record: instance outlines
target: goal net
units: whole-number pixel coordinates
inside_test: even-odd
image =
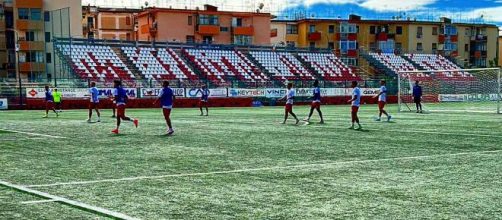
[[[399,111],[416,111],[417,93],[421,90],[422,94],[420,98],[424,112],[474,112],[501,113],[501,68],[486,68],[484,69],[446,70],[422,71],[409,71],[399,72],[398,77],[398,95]],[[416,87],[417,81],[420,88]]]

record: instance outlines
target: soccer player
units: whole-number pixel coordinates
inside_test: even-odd
[[[323,124],[324,122],[322,113],[320,108],[321,104],[321,91],[319,87],[319,81],[317,80],[315,80],[314,85],[315,88],[313,90],[313,100],[311,106],[310,112],[308,118],[304,121],[309,122],[311,117],[313,114],[314,110],[317,110],[321,120],[320,123]]]
[[[350,103],[351,103],[351,113],[352,123],[351,127],[348,128],[350,129],[354,129],[354,124],[357,123],[358,125],[357,131],[362,129],[362,127],[360,124],[358,116],[358,111],[360,106],[361,98],[361,91],[358,85],[357,81],[352,81],[351,87],[353,88],[352,94],[352,98],[347,102]]]
[[[63,95],[62,94],[57,88],[54,88],[53,96],[54,100],[55,108],[58,113],[62,112],[61,106],[62,100]]]
[[[98,118],[96,122],[100,122],[100,112],[98,107],[99,103],[99,92],[97,88],[96,89],[96,84],[95,82],[91,82],[89,90],[90,101],[88,109],[88,118],[89,119],[86,121],[90,123],[91,121],[93,110],[95,110]]]
[[[200,100],[199,103],[200,112],[201,112],[200,116],[204,116],[203,112],[203,107],[204,107],[206,111],[206,115],[205,116],[208,116],[208,101],[210,93],[210,92],[206,85],[202,85],[202,86],[200,90],[202,95]]]
[[[419,81],[416,81],[414,86],[413,89],[412,94],[414,101],[416,105],[416,109],[417,109],[416,113],[423,113],[421,101],[422,101],[423,91],[422,93],[422,88],[419,84]]]
[[[49,86],[46,85],[45,88],[45,99],[46,103],[45,116],[42,117],[44,118],[48,118],[48,114],[49,110],[52,110],[56,115],[58,118],[58,113],[55,108],[54,105],[54,98],[52,92],[49,87]]]
[[[155,100],[153,104],[156,105],[158,101],[160,101],[162,106],[164,118],[165,118],[168,128],[167,135],[172,135],[174,132],[171,122],[170,116],[173,105],[174,100],[175,98],[173,90],[169,87],[169,82],[164,80],[163,84],[163,88],[160,92],[157,99]]]
[[[285,124],[288,118],[288,116],[290,113],[292,117],[293,116],[296,121],[296,125],[297,124],[299,123],[299,119],[297,117],[293,112],[293,106],[295,94],[295,90],[293,89],[293,85],[292,83],[288,83],[287,86],[287,95],[280,99],[281,100],[286,100],[285,111],[284,120],[281,124]]]
[[[387,119],[387,121],[390,121],[392,117],[385,111],[386,100],[387,94],[386,82],[385,80],[381,80],[380,83],[381,87],[379,93],[373,98],[378,98],[379,117],[375,120],[377,121],[381,121],[382,114],[386,115]]]
[[[112,102],[112,116],[110,117],[115,118],[116,118],[116,102],[113,96],[111,96],[110,99]]]
[[[112,130],[112,133],[118,134],[119,133],[119,129],[121,122],[121,120],[128,121],[132,121],[135,127],[137,128],[139,123],[139,120],[134,118],[126,117],[125,112],[126,108],[126,104],[128,100],[127,94],[126,90],[122,87],[122,85],[121,81],[116,80],[115,82],[114,80],[114,100],[116,101],[117,117],[116,116],[117,121],[117,125],[116,129]]]

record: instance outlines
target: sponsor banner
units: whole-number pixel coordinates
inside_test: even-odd
[[[239,89],[232,88],[228,89],[228,97],[265,97],[265,89]]]
[[[151,97],[158,97],[162,88],[142,88],[140,93],[140,97],[144,98]],[[185,97],[185,89],[183,88],[170,88],[172,89],[175,96],[178,97]]]
[[[89,95],[88,89],[84,88],[58,88],[58,89],[62,94],[63,98],[83,98]],[[45,98],[45,89],[43,88],[26,88],[26,97],[29,98]]]
[[[6,99],[0,99],[0,110],[7,110],[8,108],[8,100]]]
[[[268,88],[266,89],[265,90],[265,97],[270,98],[280,98],[284,97],[287,93],[287,89],[275,88]],[[298,97],[298,94],[297,95]]]
[[[443,102],[464,102],[469,101],[473,102],[492,101],[497,101],[500,97],[496,94],[439,94],[438,99],[438,101]]]
[[[378,94],[380,90],[380,88],[361,88],[362,96],[374,96]],[[352,95],[352,89],[349,89],[350,92],[347,94]]]
[[[209,97],[225,97],[229,96],[227,94],[227,88],[218,88],[214,89],[209,89],[210,93]]]
[[[227,97],[227,88],[216,88],[214,89],[209,89],[209,97]],[[202,95],[202,90],[199,88],[188,88],[184,91],[186,91],[185,96],[189,98],[200,98]]]
[[[62,92],[63,98],[69,99],[76,98],[88,98],[89,96],[89,89],[87,88],[58,88],[58,91]],[[45,98],[45,89],[43,88],[27,88],[26,91],[26,97],[29,98]],[[98,88],[100,98],[110,97],[114,95],[113,94],[114,88]],[[136,98],[137,96],[137,92],[136,88],[124,88],[126,91],[127,95],[131,98]]]

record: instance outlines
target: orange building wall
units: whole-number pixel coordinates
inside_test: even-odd
[[[172,11],[150,11],[157,22],[157,30],[155,37],[155,41],[181,42],[185,43],[188,36],[194,36],[196,42],[202,42],[204,36],[212,36],[214,44],[229,44],[233,43],[233,39],[232,19],[235,17],[243,18],[242,26],[247,28],[240,29],[241,34],[246,35],[252,34],[253,38],[253,44],[260,45],[270,45],[270,26],[271,24],[269,15],[262,15],[256,16],[249,13],[207,12],[201,10],[200,14],[217,14],[219,17],[219,26],[213,26],[199,27],[199,31],[208,30],[215,34],[203,34],[196,30],[197,26],[197,11],[190,11],[174,10]],[[139,39],[144,41],[153,40],[149,30],[153,23],[148,14],[144,13],[139,15],[137,20],[139,29],[138,33]],[[188,25],[188,17],[192,15],[192,25]],[[220,27],[225,27],[229,30],[224,32],[220,31]]]

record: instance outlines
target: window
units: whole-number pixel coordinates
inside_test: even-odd
[[[310,42],[309,44],[310,48],[315,48],[316,46],[315,42]]]
[[[131,25],[131,19],[128,15],[126,18],[126,25]]]
[[[49,22],[50,20],[50,12],[46,11],[44,13],[44,20],[45,22]]]
[[[229,27],[220,27],[220,31],[223,32],[229,32]]]
[[[328,49],[333,50],[335,46],[334,42],[329,42],[328,45]]]
[[[288,23],[286,30],[287,34],[298,34],[298,26],[296,25],[289,25]]]
[[[309,28],[309,33],[313,33],[317,31],[314,29],[317,27],[314,25],[310,25]]]
[[[403,30],[402,26],[397,26],[396,29],[396,34],[398,35],[402,35],[403,31]]]
[[[192,26],[193,22],[193,16],[188,16],[188,25],[191,26]]]
[[[417,38],[422,38],[423,34],[423,27],[419,26],[418,28],[417,26]]]
[[[328,33],[332,34],[333,33],[335,32],[335,25],[329,25],[328,29]]]
[[[46,63],[52,63],[52,60],[51,53],[46,53]]]
[[[26,58],[25,56],[26,62],[37,62],[39,63],[44,62],[44,57],[42,52],[32,51],[28,51],[30,52],[26,52]]]
[[[464,50],[465,52],[469,52],[469,44],[465,44],[464,46]]]
[[[370,26],[370,34],[376,34],[376,27],[374,26]]]
[[[51,33],[49,32],[45,32],[45,42],[47,43],[51,42]]]
[[[238,35],[234,36],[234,44],[239,45],[251,45],[252,43],[252,38],[253,40],[252,36],[241,35]]]
[[[37,20],[38,21],[42,19],[41,15],[42,17],[41,9],[32,9],[34,8],[30,9],[31,18],[29,19],[33,20]]]
[[[340,48],[341,52],[345,53],[349,50],[355,50],[357,46],[357,45],[356,41],[340,41],[340,45],[339,50]]]
[[[187,35],[186,38],[186,43],[195,43],[195,37],[192,35]]]
[[[29,9],[25,8],[19,8],[18,11],[18,17],[19,19],[28,20],[29,18]]]
[[[432,35],[438,35],[438,27],[433,27],[432,30]]]
[[[437,50],[437,43],[432,43],[432,50],[435,51]]]
[[[25,40],[28,41],[35,41],[35,36],[34,32],[25,32]]]
[[[218,16],[214,15],[200,15],[199,18],[199,23],[197,24],[204,25],[219,25],[219,20]]]
[[[422,43],[417,43],[417,47],[416,50],[418,51],[422,51],[423,50],[423,46]]]
[[[243,19],[241,18],[233,18],[232,21],[232,26],[235,27],[242,27],[243,25]]]

